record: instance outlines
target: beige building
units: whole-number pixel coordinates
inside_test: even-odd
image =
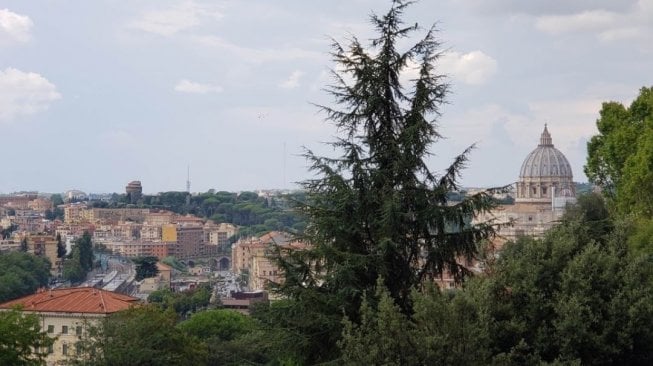
[[[515,189],[513,193],[515,200],[514,204],[501,205],[491,212],[475,217],[476,222],[485,222],[492,220],[496,223],[512,223],[503,227],[498,230],[498,235],[492,242],[492,249],[499,252],[505,243],[516,239],[521,236],[527,236],[540,237],[558,221],[565,212],[566,205],[576,202],[576,193],[571,166],[564,154],[554,147],[550,133],[546,124],[537,147],[528,154],[522,163],[519,174],[519,181],[515,183]],[[477,274],[485,270],[484,264],[474,260],[462,260],[458,262]],[[450,274],[446,273],[436,282],[443,288],[452,288],[456,286],[454,279]]]
[[[540,237],[559,220],[565,211],[566,205],[576,203],[576,191],[571,166],[564,154],[554,147],[551,136],[545,124],[538,146],[527,155],[522,164],[519,175],[519,181],[515,183],[516,190],[515,203],[511,205],[502,205],[489,214],[479,218],[483,220],[494,219],[498,222],[513,222],[512,226],[502,228],[499,233],[503,240],[511,240],[524,235]]]
[[[92,221],[92,210],[88,209],[86,203],[72,203],[64,205],[64,224],[77,224],[88,223]]]
[[[46,365],[65,365],[68,358],[76,354],[78,350],[77,345],[87,326],[113,313],[127,309],[136,304],[137,298],[90,287],[47,290],[0,304],[0,311],[20,306],[23,312],[37,315],[40,319],[41,329],[56,340],[51,348],[47,350],[48,354],[46,361]]]
[[[232,269],[236,274],[248,274],[248,286],[251,291],[264,290],[269,282],[282,282],[284,278],[282,272],[270,257],[276,247],[300,249],[306,248],[306,244],[293,240],[290,234],[276,231],[272,231],[258,238],[250,238],[239,241],[232,246]]]

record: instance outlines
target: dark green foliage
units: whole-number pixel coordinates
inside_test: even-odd
[[[94,256],[93,251],[93,246],[91,236],[89,232],[85,231],[81,237],[75,241],[75,246],[79,251],[79,262],[83,270],[87,272],[93,269],[93,260]]]
[[[47,259],[26,253],[18,252],[12,252],[5,254],[0,254],[0,302],[4,302],[11,299],[34,293],[40,287],[47,286],[49,281],[51,265]]]
[[[58,232],[56,236],[57,246],[57,258],[64,258],[66,254],[66,247],[62,240],[61,236]]]
[[[181,318],[185,318],[190,314],[207,308],[210,304],[211,292],[211,286],[207,284],[203,284],[193,289],[176,293],[166,289],[155,291],[149,295],[148,300],[151,303],[165,310],[171,310],[178,314]]]
[[[45,365],[45,359],[48,347],[52,345],[54,340],[48,337],[47,333],[41,331],[41,324],[38,316],[31,314],[24,314],[18,309],[12,310],[0,311],[0,365],[25,366],[30,366]]]
[[[126,366],[133,365],[181,365],[195,366],[206,365],[207,357],[206,345],[198,340],[187,335],[175,326],[175,317],[174,313],[165,312],[156,307],[139,307],[113,314],[96,326],[88,325],[86,334],[80,342],[82,353],[74,364],[99,366],[104,365]]]
[[[345,365],[417,365],[417,359],[414,346],[409,336],[413,331],[414,325],[400,310],[381,281],[377,285],[376,297],[379,301],[376,312],[364,297],[360,311],[360,324],[356,324],[345,317],[342,341],[337,342],[343,351],[343,360]]]
[[[201,312],[193,315],[190,319],[179,324],[178,327],[186,333],[199,339],[207,344],[209,352],[209,365],[226,365],[265,364],[271,360],[275,350],[282,350],[286,345],[281,342],[282,338],[270,331],[265,331],[261,329],[256,321],[250,317],[231,310],[217,309]]]
[[[624,107],[621,103],[613,102],[604,103],[597,124],[599,134],[593,137],[588,143],[588,157],[584,170],[591,182],[600,186],[619,212],[623,215],[627,213],[649,218],[653,216],[653,132],[653,88],[644,87],[628,108]]]
[[[25,237],[21,239],[19,250],[24,253],[26,253],[28,250],[28,242],[26,237]]]
[[[61,195],[62,194],[52,194],[50,198],[52,202],[52,204],[55,208],[60,205],[65,203],[64,202],[64,201]]]
[[[218,309],[209,310],[192,315],[190,319],[179,324],[179,328],[189,334],[201,339],[207,339],[212,338],[223,341],[227,341],[232,340],[253,330],[255,326],[255,324],[252,318],[232,310]]]
[[[461,365],[647,365],[653,363],[653,262],[646,257],[629,254],[626,246],[627,232],[621,225],[614,225],[608,233],[595,231],[594,222],[586,221],[589,213],[577,208],[579,215],[571,214],[541,240],[524,238],[515,243],[508,243],[492,271],[492,276],[475,278],[465,284],[463,289],[449,292],[429,291],[413,293],[414,313],[411,320],[405,317],[396,305],[388,302],[387,290],[383,288],[362,307],[362,319],[359,324],[347,322],[341,343],[344,362],[351,364]]]
[[[62,274],[64,279],[73,283],[79,283],[85,281],[88,272],[92,270],[94,263],[93,245],[90,234],[86,230],[82,236],[75,241],[72,247],[71,252],[65,260],[63,264],[63,272]]]
[[[371,16],[377,34],[370,44],[362,44],[354,37],[347,46],[334,41],[332,54],[340,73],[334,72],[335,84],[328,88],[338,107],[320,107],[341,133],[341,137],[331,144],[341,155],[335,158],[318,156],[309,151],[305,153],[317,178],[303,183],[308,198],[300,208],[310,221],[302,238],[313,246],[310,250],[279,253],[279,261],[287,277],[278,290],[296,303],[289,311],[295,314],[308,310],[302,317],[314,319],[301,325],[289,319],[307,339],[306,343],[319,349],[307,350],[309,363],[336,357],[333,340],[339,337],[341,325],[337,315],[343,312],[354,322],[359,322],[359,310],[363,294],[372,292],[378,278],[383,276],[385,286],[404,314],[411,316],[412,308],[410,294],[446,271],[461,279],[467,270],[458,264],[457,259],[474,257],[477,252],[477,243],[494,235],[494,226],[487,224],[471,224],[473,215],[493,208],[495,203],[486,193],[464,197],[461,201],[449,204],[449,192],[459,191],[458,177],[467,160],[468,148],[440,175],[432,173],[426,163],[432,143],[440,137],[434,127],[449,87],[435,69],[441,50],[433,27],[426,30],[424,36],[411,47],[399,49],[406,39],[421,29],[415,25],[405,26],[400,18],[409,2],[393,1],[392,8],[383,16]],[[407,85],[401,85],[399,77],[413,65],[417,65],[418,76]]]
[[[380,282],[374,296],[366,298],[361,307],[361,322],[357,324],[345,319],[342,339],[338,342],[342,352],[343,364],[357,365],[488,365],[491,354],[488,348],[490,337],[483,325],[482,312],[465,293],[457,292],[442,293],[436,288],[431,287],[422,292],[413,291],[414,311],[412,319],[408,319],[390,296],[386,288]]]
[[[173,268],[181,272],[182,272],[186,271],[186,266],[178,260],[173,256],[169,256],[162,259],[161,262],[172,267]]]
[[[14,224],[11,224],[10,226],[6,228],[0,229],[0,239],[7,239],[11,237],[12,233],[18,229],[18,226]]]
[[[76,284],[85,281],[87,273],[81,265],[80,258],[80,252],[79,248],[75,245],[72,250],[68,258],[64,261],[63,266],[63,270],[62,275],[65,281],[69,281],[74,284]]]
[[[150,256],[148,257],[140,257],[132,259],[136,266],[136,275],[135,280],[140,281],[145,278],[154,277],[159,273],[157,266],[158,258]]]

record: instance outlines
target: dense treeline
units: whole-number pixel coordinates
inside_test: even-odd
[[[45,258],[22,252],[10,252],[12,253],[0,254],[0,302],[2,302],[33,293],[40,287],[47,286],[49,282],[51,263]]]
[[[110,202],[96,201],[92,203],[94,207],[108,207],[112,208],[125,207],[137,207],[167,209],[179,214],[191,214],[201,217],[210,219],[218,223],[229,223],[243,227],[239,235],[242,236],[257,235],[268,231],[277,230],[300,233],[306,228],[306,221],[293,208],[296,202],[302,202],[305,198],[303,193],[295,193],[274,197],[263,197],[253,192],[243,192],[239,193],[211,190],[205,193],[190,195],[186,192],[165,192],[150,196],[146,195],[136,205],[128,204],[126,195],[114,194]]]
[[[580,205],[569,213],[560,225],[549,231],[543,239],[523,238],[506,246],[497,262],[489,268],[490,276],[483,276],[467,281],[462,289],[444,292],[413,293],[415,313],[408,317],[402,314],[382,286],[362,308],[363,318],[360,323],[346,321],[341,346],[345,364],[419,365],[424,364],[453,365],[463,364],[504,365],[564,364],[591,365],[650,365],[653,361],[653,262],[646,256],[631,253],[626,245],[629,233],[628,224],[614,222],[606,215],[597,218],[594,209],[601,204],[600,196],[584,197]]]
[[[598,195],[582,196],[577,206],[570,209],[559,225],[539,239],[525,237],[507,244],[497,260],[488,263],[487,274],[469,279],[458,289],[442,291],[431,285],[423,291],[412,290],[413,311],[407,314],[391,295],[381,278],[374,291],[365,293],[358,321],[339,313],[325,314],[339,320],[341,327],[328,361],[350,365],[646,365],[653,363],[653,262],[649,256],[632,252],[627,245],[632,226],[611,216]],[[285,300],[257,308],[252,317],[221,309],[199,311],[184,321],[181,303],[165,291],[150,297],[158,306],[113,317],[105,325],[114,340],[92,341],[92,348],[106,352],[104,357],[123,357],[131,352],[140,360],[155,349],[162,354],[170,353],[175,365],[191,364],[177,357],[184,354],[197,365],[288,365],[312,364],[311,352],[329,347],[323,329],[312,329],[319,336],[313,337],[305,333],[305,327],[319,323],[313,317],[321,310],[304,308],[303,312],[287,312],[299,309]],[[126,341],[145,330],[173,335],[181,343],[166,345],[160,336],[139,338],[137,347]],[[105,360],[91,365],[113,364]]]

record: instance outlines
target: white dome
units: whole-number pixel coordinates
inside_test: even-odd
[[[571,167],[567,159],[564,154],[554,147],[550,134],[546,126],[541,136],[540,144],[525,158],[520,170],[520,178],[559,177],[569,178],[571,180],[573,176]]]

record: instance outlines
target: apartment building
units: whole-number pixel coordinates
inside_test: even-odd
[[[257,238],[249,238],[239,241],[232,246],[232,270],[238,274],[248,274],[248,286],[252,291],[265,290],[268,282],[283,282],[283,274],[276,264],[271,258],[276,246],[282,249],[303,249],[307,247],[305,243],[294,241],[289,233],[274,231]]]
[[[199,225],[190,223],[179,223],[175,224],[167,224],[162,226],[162,242],[166,243],[175,244],[169,247],[170,251],[170,255],[173,255],[180,259],[185,259],[198,257],[207,255],[206,246],[204,242],[204,236],[203,225]]]

